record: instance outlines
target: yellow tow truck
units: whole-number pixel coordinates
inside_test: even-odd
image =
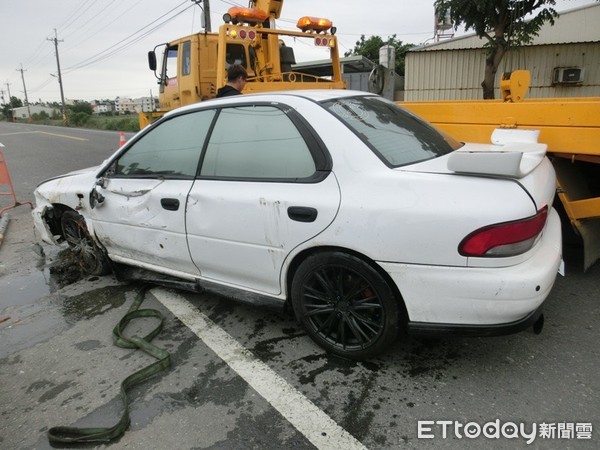
[[[159,83],[159,111],[152,113],[139,113],[140,129],[168,111],[178,107],[214,98],[218,89],[226,83],[226,70],[232,64],[240,64],[245,67],[249,76],[243,93],[282,90],[311,89],[336,89],[345,88],[345,83],[342,79],[337,40],[332,22],[324,18],[305,16],[297,21],[298,31],[275,29],[275,20],[280,17],[283,0],[251,0],[249,7],[232,6],[224,16],[224,24],[219,27],[218,33],[203,32],[190,35],[156,47],[148,55],[150,69],[154,71]],[[293,43],[299,41],[305,44],[322,48],[328,51],[332,67],[332,77],[319,77],[291,70],[296,61],[293,47],[286,44],[286,40]],[[157,48],[164,46],[162,64],[158,68],[156,53]]]
[[[306,16],[297,21],[298,31],[275,29],[275,20],[280,17],[283,0],[250,0],[248,8],[234,7],[229,9],[217,33],[203,32],[190,35],[156,47],[148,56],[150,69],[154,71],[159,83],[159,111],[151,113],[140,113],[140,129],[173,108],[214,98],[218,89],[226,83],[226,69],[232,64],[242,64],[250,76],[243,92],[257,92],[298,89],[344,89],[335,27],[328,19]],[[558,182],[558,196],[576,233],[581,236],[584,246],[584,265],[586,269],[600,258],[600,98],[524,99],[531,79],[528,71],[513,71],[501,80],[502,100],[397,102],[462,141],[489,143],[492,132],[497,127],[533,129],[540,130],[539,140],[546,144],[556,170]],[[321,77],[293,70],[292,65],[296,63],[293,47],[286,44],[285,40],[295,42],[303,40],[312,45],[328,49],[331,63],[331,76]],[[164,45],[162,64],[157,66],[156,49]]]
[[[552,161],[557,175],[557,194],[575,231],[582,239],[584,250],[584,270],[600,258],[600,97],[580,98],[525,99],[530,81],[529,71],[515,71],[503,75],[500,86],[503,100],[444,101],[422,102],[397,102],[401,105],[462,141],[489,143],[492,131],[496,128],[540,129],[539,141],[548,145],[548,154]]]

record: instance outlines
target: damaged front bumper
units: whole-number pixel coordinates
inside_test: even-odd
[[[52,245],[56,245],[62,242],[62,231],[60,223],[60,216],[64,210],[72,209],[81,213],[89,206],[85,199],[89,193],[90,186],[94,185],[98,166],[92,168],[81,170],[47,180],[38,185],[34,192],[35,202],[35,207],[32,213],[35,229],[42,241]]]
[[[54,236],[46,219],[47,215],[53,208],[52,204],[36,190],[34,194],[35,196],[35,202],[36,206],[32,212],[35,231],[37,235],[45,243],[53,245],[57,245],[59,242],[58,236]]]

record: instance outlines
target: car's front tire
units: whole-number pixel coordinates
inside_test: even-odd
[[[68,244],[79,259],[80,266],[85,273],[92,275],[103,275],[109,273],[111,269],[109,262],[103,251],[98,246],[90,236],[84,219],[81,215],[74,211],[68,210],[63,213],[61,217],[61,227],[63,235]]]
[[[352,255],[341,252],[325,252],[312,255],[302,262],[293,276],[291,291],[291,299],[295,314],[313,340],[330,352],[343,357],[361,360],[381,353],[397,338],[400,312],[399,302],[388,283],[372,265]]]

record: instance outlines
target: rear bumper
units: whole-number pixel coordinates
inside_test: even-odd
[[[538,309],[521,319],[510,323],[490,325],[463,325],[435,323],[409,322],[407,326],[408,333],[415,336],[444,336],[477,337],[502,336],[517,333],[526,329],[532,326],[539,320],[543,313],[541,305]]]
[[[407,310],[409,326],[416,332],[420,330],[435,330],[449,332],[454,329],[460,334],[506,334],[511,332],[500,329],[519,331],[536,320],[535,315],[550,292],[556,278],[561,259],[562,243],[560,221],[555,210],[551,208],[543,236],[533,249],[530,257],[521,263],[506,267],[452,267],[380,263],[381,267],[386,270],[396,284],[403,298]]]

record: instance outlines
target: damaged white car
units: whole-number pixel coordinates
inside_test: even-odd
[[[555,192],[555,175],[542,144],[536,143],[535,132],[499,131],[490,145],[459,144],[404,109],[377,96],[358,92],[321,90],[239,96],[192,105],[171,112],[142,131],[100,166],[46,181],[36,189],[35,224],[44,241],[55,244],[65,240],[75,249],[89,272],[104,273],[111,261],[144,269],[203,287],[223,287],[232,291],[290,301],[297,318],[316,342],[337,355],[359,359],[378,354],[396,340],[402,330],[417,334],[496,335],[519,331],[541,319],[541,306],[552,288],[561,260],[560,220],[552,205]]]

